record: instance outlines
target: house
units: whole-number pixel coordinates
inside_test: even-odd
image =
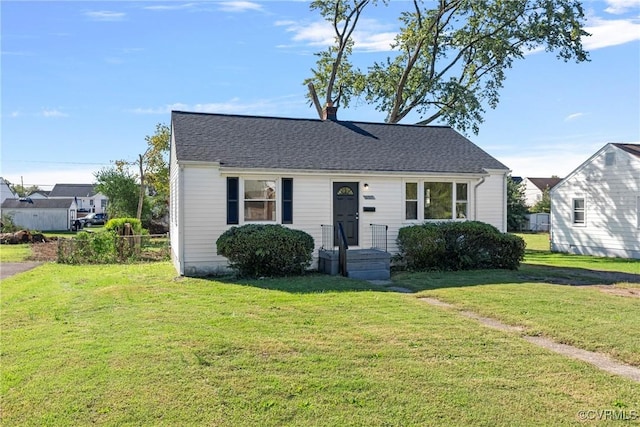
[[[18,197],[13,191],[10,186],[10,183],[4,179],[5,178],[0,177],[0,203],[4,202],[5,199],[12,198],[16,198]]]
[[[387,252],[397,253],[396,239],[399,228],[428,221],[451,221],[480,220],[506,232],[506,179],[508,168],[449,127],[387,124],[341,121],[194,113],[173,111],[171,119],[170,184],[170,232],[173,263],[181,275],[203,275],[225,269],[228,260],[216,253],[216,239],[231,226],[256,223],[279,224],[308,232],[315,239],[314,264],[320,249],[334,246],[334,225],[343,224],[350,248],[371,248],[383,229]]]
[[[95,191],[94,184],[56,184],[51,191],[48,197],[51,199],[68,198],[73,198],[77,205],[79,214],[92,212],[99,213],[106,213],[108,198],[102,194]]]
[[[43,231],[53,231],[70,230],[72,221],[76,218],[77,206],[73,198],[45,199],[39,199],[22,198],[18,199],[6,199],[1,205],[3,214],[7,214],[11,216],[13,223],[17,226],[25,229]]]
[[[640,259],[640,144],[630,144],[608,143],[582,164],[551,190],[551,250],[559,252]]]
[[[36,190],[28,195],[29,198],[34,199],[45,199],[49,197],[50,191],[40,190]]]
[[[557,177],[545,178],[531,178],[527,177],[523,179],[525,202],[528,207],[532,207],[542,199],[545,190],[549,191],[563,179]]]

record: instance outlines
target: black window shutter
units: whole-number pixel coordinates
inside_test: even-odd
[[[282,224],[293,224],[293,178],[282,178]]]
[[[227,224],[239,224],[239,178],[235,177],[227,177]]]

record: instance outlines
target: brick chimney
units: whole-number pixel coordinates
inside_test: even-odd
[[[334,107],[332,103],[328,102],[325,106],[322,111],[323,120],[327,121],[325,120],[337,121],[337,112],[338,108]]]

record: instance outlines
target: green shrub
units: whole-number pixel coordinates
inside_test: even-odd
[[[491,225],[475,221],[460,222],[430,223],[400,228],[397,241],[400,253],[400,259],[405,262],[408,268],[416,270],[461,270],[502,268],[500,269],[516,269],[519,265],[524,256],[525,245],[523,240],[517,236],[503,233]]]
[[[105,224],[104,229],[108,231],[115,231],[119,235],[124,235],[123,231],[126,223],[132,224],[131,225],[134,235],[142,235],[144,232],[141,221],[135,218],[128,218],[115,218],[111,219]]]
[[[228,259],[232,268],[237,270],[241,275],[257,277],[264,276],[282,276],[302,274],[311,263],[314,246],[314,239],[308,234],[299,230],[290,229],[280,225],[271,225],[252,224],[239,227],[233,227],[229,229],[219,237],[216,243],[218,253]]]
[[[83,231],[78,233],[74,239],[66,239],[59,241],[58,250],[58,262],[69,264],[97,264],[112,263],[117,261],[115,246],[116,236],[115,231],[104,231],[93,233]]]

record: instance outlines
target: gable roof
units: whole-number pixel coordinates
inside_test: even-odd
[[[222,167],[260,169],[283,169],[339,171],[386,171],[454,173],[485,173],[485,169],[508,169],[507,167],[475,145],[469,140],[449,127],[369,123],[359,122],[211,114],[172,111],[172,131],[177,161],[202,161],[219,163]]]
[[[95,195],[94,184],[56,184],[53,188],[49,194],[49,197],[91,197]]]
[[[529,181],[533,183],[536,187],[542,191],[546,189],[551,189],[560,182],[562,181],[562,178],[527,178]]]
[[[23,208],[30,209],[68,209],[74,201],[72,198],[48,199],[35,199],[24,198],[20,199],[7,199],[1,204],[2,209],[19,209]]]
[[[612,145],[625,151],[635,156],[640,158],[640,144],[630,144],[612,143]]]

